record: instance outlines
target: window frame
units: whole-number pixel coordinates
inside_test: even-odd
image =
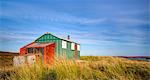
[[[71,43],[71,50],[75,50],[75,43]]]
[[[77,44],[77,50],[80,51],[80,46],[81,45]]]
[[[67,41],[62,40],[62,48],[67,49]]]

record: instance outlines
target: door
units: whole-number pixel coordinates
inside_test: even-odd
[[[76,59],[78,59],[78,55],[77,44],[75,44],[75,46],[74,57]]]
[[[47,64],[49,64],[53,63],[54,59],[55,49],[55,43],[49,45],[45,47],[44,48],[44,62]]]

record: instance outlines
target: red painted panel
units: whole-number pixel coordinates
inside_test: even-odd
[[[77,53],[78,54],[77,48],[77,44],[75,44],[75,48],[74,57],[76,60],[78,57]]]
[[[52,64],[54,62],[54,58],[55,48],[55,43],[49,45],[45,47],[44,48],[44,62],[47,64]]]
[[[55,43],[52,43],[44,47],[33,47],[36,48],[44,48],[44,63],[48,64],[52,64],[54,61],[55,47]],[[21,56],[26,54],[27,52],[27,47],[30,45],[34,44],[36,42],[33,42],[21,48],[20,49],[20,54]],[[38,60],[38,59],[37,58],[37,60]]]
[[[35,42],[32,42],[30,43],[25,46],[21,48],[20,49],[20,54],[21,56],[25,54],[26,52],[27,54],[26,50],[27,52],[26,47],[28,46],[34,43]]]
[[[45,46],[44,48],[44,63],[46,64],[47,63],[46,60],[46,56],[47,56],[46,52],[47,50]]]
[[[21,48],[20,49],[20,56],[24,55],[26,53],[26,49],[27,48],[23,47]]]

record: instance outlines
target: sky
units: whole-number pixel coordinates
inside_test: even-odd
[[[19,52],[19,48],[33,41],[45,33],[49,32],[60,37],[67,38],[67,35],[70,35],[71,39],[72,40],[81,44],[81,55],[100,56],[150,56],[150,19],[149,21],[150,15],[150,0],[0,0],[0,51],[6,51]]]

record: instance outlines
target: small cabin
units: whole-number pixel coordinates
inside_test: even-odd
[[[64,39],[56,36],[50,33],[45,33],[45,34],[38,38],[34,41],[28,44],[21,48],[20,49],[20,55],[23,56],[21,55],[37,54],[41,54],[42,56],[42,61],[43,59],[45,63],[48,63],[53,62],[54,58],[55,57],[59,58],[60,57],[64,57],[68,59],[79,59],[80,57],[80,44],[77,43],[73,41],[71,41],[69,36],[68,35],[68,39]]]

